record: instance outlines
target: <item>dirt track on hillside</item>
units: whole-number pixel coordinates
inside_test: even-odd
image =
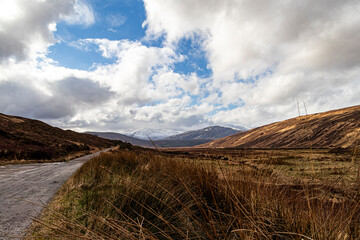
[[[0,239],[16,239],[21,238],[30,224],[33,218],[39,215],[43,208],[43,205],[46,205],[66,180],[85,162],[101,152],[75,159],[69,162],[19,165],[12,165],[0,166]]]

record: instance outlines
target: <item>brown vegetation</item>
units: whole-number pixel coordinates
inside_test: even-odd
[[[124,151],[101,155],[87,162],[63,187],[44,215],[33,228],[29,238],[40,239],[237,239],[360,239],[359,179],[355,180],[349,185],[343,185],[342,198],[334,200],[333,196],[336,192],[335,186],[358,171],[357,155],[346,153],[330,153],[323,150],[309,154],[308,150],[286,152],[282,151],[274,154],[277,150],[229,150],[220,151],[210,150],[174,151],[169,150],[161,154],[152,150]],[[326,184],[316,180],[318,167],[313,167],[314,177],[311,182],[295,175],[291,177],[290,172],[303,172],[297,166],[308,167],[307,162],[302,160],[301,156],[314,158],[319,161],[337,161],[351,164],[332,170],[338,170],[331,180],[327,179]],[[229,158],[219,161],[217,156]],[[295,169],[290,171],[289,165]],[[333,157],[327,160],[323,157]]]
[[[68,156],[75,153],[83,152],[87,152],[116,145],[118,142],[100,138],[89,134],[83,134],[68,130],[63,130],[59,128],[53,127],[40,121],[19,117],[11,116],[0,114],[0,163],[9,160],[19,160],[23,159],[28,160],[33,160],[56,159],[62,157]]]

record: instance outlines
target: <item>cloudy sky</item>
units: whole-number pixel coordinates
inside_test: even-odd
[[[300,104],[301,114],[305,114],[304,102],[309,113],[313,113],[360,104],[360,0],[277,0],[271,1],[257,0],[70,0],[0,0],[0,113],[36,118],[60,127],[82,131],[89,130],[126,132],[142,128],[156,128],[180,130],[194,129],[211,125],[237,125],[249,128],[298,116],[297,100]]]

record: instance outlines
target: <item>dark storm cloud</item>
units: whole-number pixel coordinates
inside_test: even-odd
[[[21,116],[39,118],[45,118],[50,119],[59,118],[71,115],[74,113],[70,103],[66,102],[66,103],[60,99],[56,99],[45,94],[31,85],[25,83],[13,82],[4,82],[0,84],[0,111],[7,114],[19,115]]]
[[[110,92],[109,88],[99,86],[99,83],[94,82],[88,79],[82,79],[73,77],[69,77],[61,81],[56,82],[53,87],[56,94],[61,98],[71,99],[75,105],[81,103],[98,105],[105,102],[114,95],[114,92]]]
[[[17,115],[42,119],[55,119],[73,116],[81,107],[98,106],[109,100],[114,94],[107,88],[102,88],[99,84],[87,79],[81,79],[72,77],[50,84],[49,83],[50,94],[46,93],[32,85],[26,82],[14,81],[9,81],[0,83],[0,112]]]

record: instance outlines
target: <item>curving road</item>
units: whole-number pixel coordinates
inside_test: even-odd
[[[0,239],[18,239],[22,237],[29,226],[33,218],[39,215],[43,208],[42,205],[46,205],[65,181],[85,162],[95,156],[99,155],[102,152],[110,150],[108,149],[67,162],[36,164],[16,165],[10,165],[0,166]]]

